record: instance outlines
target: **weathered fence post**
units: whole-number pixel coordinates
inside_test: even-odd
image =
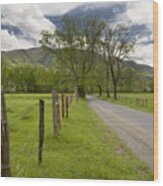
[[[11,177],[10,162],[10,152],[9,137],[9,133],[7,117],[6,107],[5,98],[3,90],[1,90],[1,176],[4,177]]]
[[[62,107],[62,118],[64,118],[64,94],[62,92],[62,99],[61,97]]]
[[[68,96],[66,96],[66,118],[68,118],[68,111],[69,103]]]
[[[56,102],[57,116],[57,126],[60,130],[61,128],[61,124],[60,111],[60,101],[58,93],[56,93]]]
[[[57,113],[57,109],[56,105],[57,99],[57,93],[54,89],[52,92],[52,101],[53,115],[53,128],[54,136],[57,137],[58,135],[58,120],[57,115],[58,117]]]
[[[43,100],[39,100],[39,141],[38,156],[38,164],[42,163],[42,153],[43,149],[44,137],[44,102]]]

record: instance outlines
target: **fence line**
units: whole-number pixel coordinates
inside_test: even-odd
[[[2,106],[1,113],[1,129],[2,127],[1,133],[2,141],[1,145],[2,153],[2,164],[1,168],[2,176],[11,176],[10,165],[9,136],[6,108],[5,99],[4,95],[2,90],[1,102]],[[61,96],[60,98],[57,92],[54,89],[52,92],[52,98],[53,118],[53,124],[54,136],[57,137],[58,135],[59,130],[61,127],[61,116],[64,117],[66,116],[68,119],[69,113],[69,108],[73,101],[74,96],[70,95],[64,96],[64,94],[62,94],[62,98]],[[38,155],[38,163],[39,165],[42,161],[42,156],[43,150],[46,145],[43,148],[44,138],[44,102],[43,100],[39,100],[39,136]],[[32,137],[32,135],[31,135],[26,139],[28,139],[16,153],[12,158],[12,161],[14,161],[16,156],[20,153],[28,146],[29,142],[29,141]],[[29,163],[33,157],[35,154],[31,154],[20,170],[18,174],[19,177],[29,164]],[[61,100],[61,106],[63,107],[60,107],[60,102]]]
[[[128,103],[130,104],[135,103],[135,105],[139,107],[143,107],[147,108],[148,106],[148,99],[146,98],[137,98],[139,97],[136,98],[123,96],[119,96],[119,98],[117,98],[123,102]]]

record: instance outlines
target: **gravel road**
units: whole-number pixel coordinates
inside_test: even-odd
[[[153,152],[154,154],[153,133],[154,129],[153,128],[154,119],[153,114],[143,112],[119,105],[110,103],[109,102],[98,99],[93,96],[87,96],[88,101],[93,110],[98,114],[107,125],[115,131],[118,135],[139,158],[145,162],[150,168],[153,173],[154,167],[154,158]]]

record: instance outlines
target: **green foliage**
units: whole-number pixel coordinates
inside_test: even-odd
[[[57,68],[53,67],[54,68],[49,68],[39,65],[35,65],[24,63],[26,64],[20,63],[22,64],[12,65],[14,66],[8,65],[2,65],[2,85],[6,92],[49,92],[54,88],[61,91],[65,89],[65,86],[62,86],[63,82],[63,77],[65,78],[63,73],[59,72],[58,72]],[[71,90],[72,90],[70,85],[68,86],[67,84],[69,92]]]
[[[112,132],[90,108],[85,100],[81,100],[77,103],[73,103],[70,108],[70,117],[62,120],[62,127],[58,139],[54,139],[53,133],[51,95],[49,94],[8,94],[6,97],[9,125],[10,133],[11,161],[11,165],[12,175],[18,177],[63,178],[100,179],[113,179],[152,180],[153,176],[150,172],[148,167],[141,161],[137,159],[121,140]],[[45,100],[45,138],[43,152],[43,161],[41,165],[38,165],[38,161],[37,157],[38,153],[38,117],[39,111],[38,106],[40,98]]]

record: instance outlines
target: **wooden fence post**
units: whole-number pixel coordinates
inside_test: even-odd
[[[4,177],[11,177],[10,162],[10,152],[9,137],[9,133],[8,124],[6,108],[5,98],[3,90],[1,90],[1,176]]]
[[[56,99],[57,97],[56,102],[57,116],[57,126],[60,130],[61,128],[61,124],[60,111],[60,101],[58,93],[56,93]]]
[[[64,94],[62,92],[62,99],[61,97],[62,107],[62,118],[64,118]]]
[[[43,100],[39,100],[39,141],[38,156],[38,164],[42,163],[42,153],[43,149],[44,137],[44,102]]]
[[[68,111],[69,103],[68,96],[66,96],[66,118],[68,118]]]
[[[54,137],[57,137],[58,135],[58,120],[57,115],[58,117],[56,104],[57,100],[57,96],[56,95],[57,93],[54,89],[52,92],[52,101],[53,115],[53,127]]]

